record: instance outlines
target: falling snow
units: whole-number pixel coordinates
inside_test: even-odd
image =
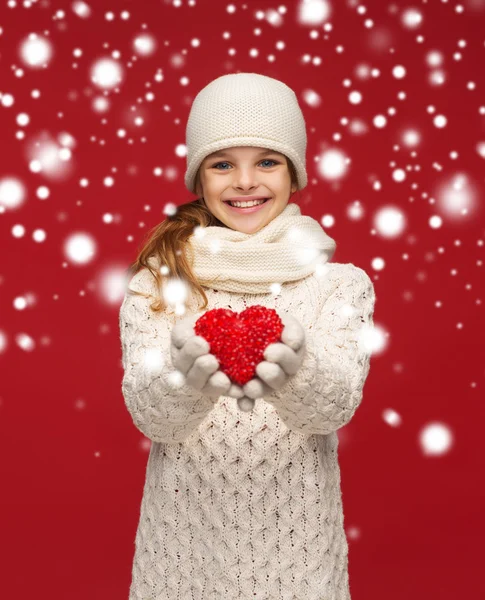
[[[237,71],[260,72],[282,80],[294,89],[306,118],[308,186],[294,199],[337,240],[337,262],[351,262],[368,271],[376,287],[375,329],[362,332],[360,343],[372,347],[375,359],[366,388],[366,408],[340,436],[341,450],[346,456],[349,543],[376,550],[360,553],[372,598],[381,598],[372,580],[376,564],[385,564],[386,587],[396,599],[414,597],[413,581],[430,590],[445,571],[448,580],[435,597],[476,597],[478,541],[460,527],[464,517],[470,528],[482,519],[483,423],[484,374],[485,130],[485,0],[370,3],[304,0],[282,3],[181,0],[113,3],[5,0],[0,13],[0,219],[2,254],[0,273],[0,357],[3,383],[0,400],[5,455],[11,456],[11,473],[20,472],[20,453],[35,447],[35,474],[3,482],[12,495],[7,507],[12,526],[5,535],[11,548],[29,498],[42,498],[46,515],[29,506],[29,523],[57,523],[54,536],[39,524],[32,532],[46,550],[33,547],[40,570],[51,572],[46,557],[63,547],[54,569],[78,581],[69,598],[88,598],[96,588],[107,598],[123,597],[127,588],[117,575],[123,554],[108,562],[101,584],[92,570],[84,588],[86,561],[100,563],[105,546],[99,544],[100,516],[110,514],[113,502],[135,502],[127,464],[139,449],[143,463],[150,448],[144,440],[136,448],[133,433],[120,408],[120,360],[117,317],[126,286],[126,268],[134,261],[148,232],[183,203],[196,199],[184,187],[186,121],[194,95],[214,77]],[[91,541],[87,550],[79,530],[59,540],[73,505],[82,512],[81,524],[99,523],[84,536]],[[164,290],[181,305],[187,300],[187,288],[173,283]],[[24,564],[6,558],[12,581],[24,580]],[[373,485],[359,496],[351,478]],[[114,469],[120,469],[124,483],[111,483]],[[163,357],[152,355],[149,363],[158,370]],[[70,508],[58,520],[60,501]],[[105,501],[103,511],[85,508]],[[12,587],[4,596],[17,597],[18,589]],[[34,586],[25,597],[39,596]],[[109,525],[118,530],[124,520]]]

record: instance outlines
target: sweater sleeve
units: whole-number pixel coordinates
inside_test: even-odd
[[[170,353],[170,337],[172,324],[166,311],[155,313],[149,308],[155,297],[156,288],[156,281],[148,269],[143,268],[131,280],[128,288],[155,296],[148,298],[126,292],[120,309],[119,318],[123,368],[122,391],[125,403],[135,425],[143,434],[154,442],[179,443],[185,440],[198,426],[214,407],[213,400],[184,383],[184,377],[173,368]]]
[[[288,428],[300,433],[326,435],[344,426],[350,421],[362,401],[363,389],[370,367],[369,334],[373,327],[375,296],[373,284],[366,272],[348,262],[341,270],[329,273],[322,286],[327,297],[317,321],[308,331],[306,355],[299,371],[286,382],[283,387],[264,398],[274,405],[280,417]]]

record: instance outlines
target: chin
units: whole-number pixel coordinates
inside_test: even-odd
[[[256,233],[270,222],[270,220],[266,220],[259,223],[257,224],[252,227],[245,227],[244,224],[239,224],[239,226],[237,226],[238,224],[230,228],[238,232],[250,234]]]

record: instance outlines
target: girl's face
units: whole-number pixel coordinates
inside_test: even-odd
[[[203,197],[208,208],[213,215],[231,229],[246,233],[255,233],[281,213],[287,205],[291,195],[297,190],[296,184],[292,184],[286,156],[279,152],[257,147],[233,147],[215,152],[204,159],[199,170],[200,183],[195,192]],[[263,204],[246,209],[232,208],[227,201],[231,199],[239,199],[243,201],[252,196],[270,199]]]

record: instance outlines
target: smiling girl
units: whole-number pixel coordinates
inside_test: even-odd
[[[130,284],[119,313],[124,373],[121,391],[135,426],[152,441],[136,538],[130,600],[279,600],[349,600],[348,547],[343,522],[337,432],[351,420],[362,400],[371,354],[367,340],[372,331],[375,294],[369,275],[356,265],[330,262],[337,246],[315,219],[302,214],[292,195],[306,186],[306,126],[295,93],[285,83],[257,73],[235,73],[216,78],[200,91],[192,103],[186,131],[187,159],[185,186],[199,197],[179,207],[154,229],[130,271]],[[202,321],[217,313],[228,328],[219,340],[224,352],[232,354],[232,366],[248,370],[250,351],[276,328],[282,334],[266,346],[252,378],[242,385],[229,376],[220,359],[220,350],[195,331]],[[243,323],[244,314],[253,316]]]

